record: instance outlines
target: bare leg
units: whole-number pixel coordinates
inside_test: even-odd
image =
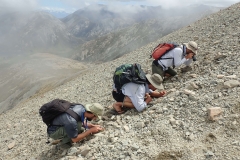
[[[135,108],[131,101],[131,100],[127,95],[124,100],[123,106],[129,108]]]
[[[132,103],[130,98],[126,96],[124,100],[124,103],[120,102],[116,102],[113,104],[113,108],[119,113],[125,112],[123,111],[122,110],[122,106],[129,108],[135,108],[133,104]]]
[[[123,112],[122,109],[122,102],[115,102],[114,104],[113,102],[113,107],[118,113],[122,113]]]

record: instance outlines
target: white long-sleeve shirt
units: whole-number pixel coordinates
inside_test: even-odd
[[[162,66],[164,70],[167,70],[169,66],[170,67],[174,65],[175,67],[177,67],[183,64],[187,65],[187,66],[191,64],[192,60],[193,59],[186,59],[183,54],[183,50],[181,45],[180,47],[177,47],[173,49],[164,55],[162,56],[160,60],[158,60],[158,63]],[[172,58],[170,59],[163,59],[165,58]],[[173,63],[174,61],[174,64]]]
[[[136,109],[140,112],[144,110],[147,106],[146,102],[144,100],[145,94],[151,92],[151,90],[149,90],[147,83],[146,85],[142,84],[138,84],[130,82],[130,83],[125,84],[122,88],[122,93],[127,96],[131,99],[131,101]]]

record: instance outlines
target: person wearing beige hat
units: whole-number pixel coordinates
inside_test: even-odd
[[[189,66],[192,62],[196,60],[195,56],[197,53],[198,47],[197,43],[193,41],[189,41],[188,43],[183,43],[183,45],[181,45],[169,51],[165,54],[159,59],[152,62],[152,74],[156,73],[160,74],[163,78],[167,78],[171,76],[175,76],[177,73],[171,68],[177,67],[183,64],[184,64],[188,67],[185,68],[185,72],[186,71],[190,70],[190,66]],[[181,71],[184,72],[184,69]]]
[[[50,138],[55,139],[53,140],[58,140],[60,139],[61,144],[71,143],[74,142],[78,142],[89,135],[97,133],[104,129],[99,125],[94,125],[90,123],[87,123],[87,121],[95,120],[103,115],[104,109],[99,103],[93,103],[84,105],[79,104],[73,105],[70,109],[75,112],[78,116],[78,121],[70,115],[66,113],[61,114],[54,119],[51,126],[48,126],[47,132]]]
[[[135,108],[136,110],[140,112],[147,108],[147,104],[152,101],[152,97],[156,97],[156,98],[164,96],[166,93],[162,84],[163,79],[162,78],[159,74],[154,74],[152,75],[148,74],[146,75],[147,83],[145,84],[139,84],[131,82],[130,82],[126,84],[122,87],[122,93],[125,97],[121,100],[119,100],[113,104],[113,109],[111,113],[116,115],[125,113],[127,109]],[[113,99],[117,100],[116,98]]]

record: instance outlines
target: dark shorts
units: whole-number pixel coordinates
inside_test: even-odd
[[[164,79],[165,73],[167,73],[172,76],[174,76],[178,73],[176,71],[169,67],[168,68],[166,71],[163,71],[163,69],[161,65],[160,66],[156,60],[155,59],[152,63],[152,74],[156,73],[160,75],[161,75]]]
[[[71,138],[69,138],[65,129],[63,126],[55,126],[57,127],[52,126],[50,127],[48,127],[48,133],[49,137],[55,140],[60,139],[61,139],[61,144],[66,144],[64,143],[72,142]],[[82,127],[82,123],[81,121],[76,124],[78,124],[77,129],[79,135],[81,133],[84,132],[84,128]],[[54,130],[55,128],[55,132]]]
[[[123,102],[124,100],[125,95],[121,92],[117,92],[113,90],[112,93],[113,98],[118,102]]]

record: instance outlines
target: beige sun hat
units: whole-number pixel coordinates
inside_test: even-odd
[[[160,90],[164,90],[164,88],[162,84],[163,80],[161,76],[160,75],[155,73],[155,74],[152,75],[148,74],[147,73],[146,77],[151,84],[156,88]]]
[[[194,53],[197,54],[198,47],[197,43],[193,41],[189,41],[188,43],[184,43],[185,46],[186,44],[186,47]]]
[[[89,104],[86,104],[85,107],[86,111],[88,111],[92,113],[96,116],[100,118],[101,119],[102,114],[103,116],[104,109],[101,104],[97,103],[93,103]]]

